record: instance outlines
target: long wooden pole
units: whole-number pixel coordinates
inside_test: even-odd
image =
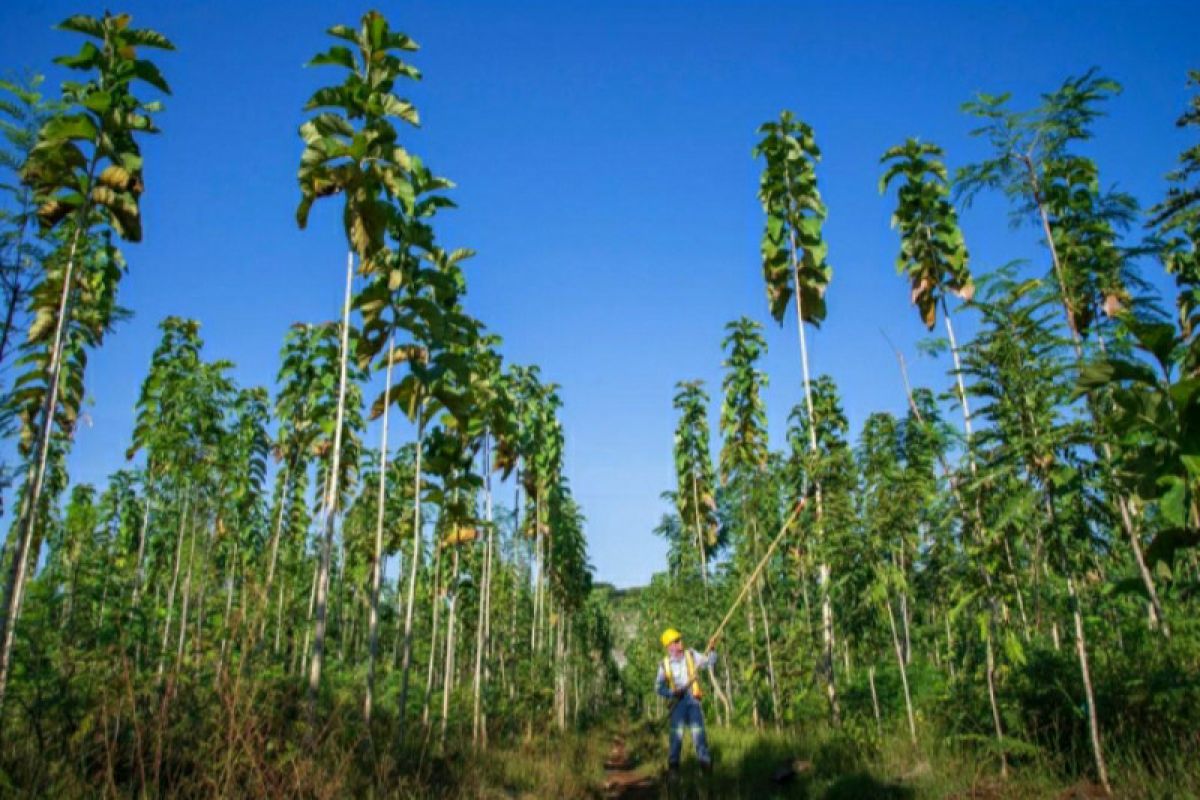
[[[785,522],[760,561],[744,584],[738,596],[713,634],[709,637],[705,649],[706,653],[711,652],[727,624],[747,595],[779,543],[807,504],[807,498],[802,498]],[[685,693],[698,678],[698,674],[688,681],[683,687],[678,687],[677,692]],[[681,693],[668,707],[668,716],[678,704],[682,695]]]
[[[727,624],[737,609],[745,598],[761,572],[768,562],[775,549],[807,504],[807,497],[799,501],[760,561],[744,584],[738,596],[713,634],[709,637],[706,648],[706,652],[712,650]]]

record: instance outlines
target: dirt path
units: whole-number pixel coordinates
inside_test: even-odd
[[[604,763],[605,775],[603,789],[605,798],[620,798],[624,800],[634,800],[634,798],[649,798],[657,796],[658,778],[649,768],[638,768],[636,763],[628,754],[624,737],[618,734],[614,736],[609,754]]]

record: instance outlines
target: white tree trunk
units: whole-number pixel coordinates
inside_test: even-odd
[[[452,569],[452,578],[449,601],[445,654],[444,659],[443,689],[439,739],[439,749],[444,750],[448,720],[451,694],[454,686],[455,670],[455,651],[458,596],[456,583],[459,566],[459,550],[455,547]]]
[[[405,734],[409,683],[412,649],[412,633],[417,571],[421,556],[422,527],[421,522],[421,484],[424,429],[424,403],[420,402],[418,406],[416,456],[415,460],[413,538],[409,569],[409,576],[404,623],[403,643],[401,649],[401,686],[398,709],[398,739],[402,742]]]
[[[364,719],[369,731],[372,712],[376,659],[378,646],[378,603],[382,576],[383,540],[386,494],[386,481],[388,462],[388,430],[394,347],[394,339],[389,339],[386,371],[380,454],[380,475],[377,499],[377,512],[368,629],[369,646],[367,679],[364,701]]]
[[[881,716],[875,682],[875,668],[872,664],[868,669],[869,684],[873,706],[873,710],[877,726],[877,733],[882,739],[882,731]]]
[[[189,552],[188,565],[182,589],[181,616],[178,642],[176,654],[175,669],[178,669],[181,664],[185,645],[188,620],[188,615],[191,593],[191,586],[195,554],[196,532],[194,525],[191,534],[191,540],[189,546]]]
[[[283,467],[283,473],[280,477],[280,489],[279,506],[271,541],[267,576],[263,592],[263,605],[264,609],[258,634],[260,638],[264,635],[267,622],[267,616],[266,609],[269,604],[269,596],[273,582],[277,564],[279,542],[281,537],[283,520],[288,503],[288,491],[292,469],[290,461],[286,461]]]
[[[54,338],[47,367],[47,390],[41,413],[41,422],[34,459],[30,465],[31,473],[25,481],[29,489],[25,496],[19,521],[20,533],[6,589],[5,615],[0,618],[0,709],[2,709],[7,687],[15,629],[19,616],[29,569],[29,563],[44,483],[51,438],[55,425],[54,415],[58,405],[66,330],[69,319],[77,249],[82,230],[80,224],[90,212],[91,202],[86,200],[78,213],[64,274]],[[88,187],[97,164],[95,156],[88,170]],[[3,725],[3,715],[0,715],[0,730]],[[84,197],[90,197],[90,187]]]
[[[425,690],[421,717],[423,725],[428,726],[429,718],[429,711],[435,677],[436,656],[438,651],[438,639],[440,616],[442,581],[441,571],[442,549],[441,542],[435,541],[434,573],[431,591],[431,623],[430,646],[427,668],[427,680]],[[438,526],[435,521],[434,530],[434,539],[438,539]]]
[[[189,520],[189,507],[191,498],[190,487],[185,485],[184,496],[184,501],[180,517],[180,524],[177,536],[177,545],[175,555],[171,586],[168,595],[166,614],[164,619],[159,654],[158,664],[156,672],[157,680],[161,681],[163,674],[173,610],[182,560],[183,543]]]
[[[1067,586],[1071,603],[1075,630],[1076,648],[1087,705],[1090,738],[1098,777],[1107,794],[1112,795],[1102,748],[1094,695],[1090,674],[1088,652],[1079,599],[1073,579],[1067,576]]]
[[[894,615],[890,600],[885,598],[892,638],[898,665],[902,680],[907,717],[910,731],[910,737],[913,744],[917,744],[917,737],[913,710],[903,649],[898,633]],[[872,690],[874,690],[873,679],[872,680]]]
[[[308,713],[310,721],[315,721],[317,697],[324,658],[329,584],[329,574],[334,524],[339,496],[339,484],[347,376],[349,326],[354,257],[351,251],[347,256],[346,278],[341,330],[338,397],[330,475],[322,510],[322,545],[317,586],[316,615],[312,655],[309,666],[308,695]]]
[[[484,560],[482,568],[481,591],[476,639],[473,687],[472,742],[474,747],[480,748],[483,743],[481,727],[482,717],[481,708],[482,700],[484,654],[490,642],[490,607],[492,580],[492,564],[495,533],[493,516],[491,478],[490,449],[490,434],[485,432],[483,447],[483,458],[485,517],[487,532]]]

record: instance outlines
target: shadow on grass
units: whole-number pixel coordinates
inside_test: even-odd
[[[868,773],[860,772],[854,774],[841,776],[828,786],[820,796],[824,800],[909,800],[917,796],[912,788],[892,783],[883,782]]]
[[[703,774],[688,747],[682,767],[676,776],[664,776],[656,796],[673,800],[765,800],[769,799],[788,800],[909,800],[917,795],[912,788],[885,781],[871,774],[862,759],[847,751],[842,744],[824,741],[811,745],[793,738],[765,732],[709,730],[714,766],[711,774]],[[637,738],[639,758],[646,761],[665,761],[665,735],[656,737],[646,730]]]

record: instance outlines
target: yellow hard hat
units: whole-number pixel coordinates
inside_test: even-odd
[[[663,647],[666,647],[673,642],[682,639],[682,634],[674,628],[667,628],[661,636],[661,642]]]

